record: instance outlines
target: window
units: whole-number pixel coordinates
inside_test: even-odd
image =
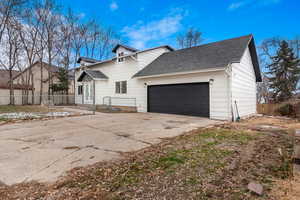
[[[124,52],[120,52],[119,54],[118,52],[118,57],[120,57],[124,56]],[[125,59],[126,58],[118,58],[118,62],[123,62]]]
[[[121,92],[122,94],[126,94],[127,92],[127,81],[122,81],[121,84]]]
[[[116,89],[115,91],[118,95],[120,92],[120,86],[121,82],[116,82],[115,85],[115,89]]]
[[[78,87],[78,95],[82,95],[83,91],[83,86],[81,85],[79,86]]]
[[[88,100],[89,100],[90,95],[89,91],[90,93],[89,85],[85,85],[85,99]]]
[[[127,81],[118,81],[120,82],[116,82],[115,85],[115,92],[118,94],[126,94],[127,92]]]

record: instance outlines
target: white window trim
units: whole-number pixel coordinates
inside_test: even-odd
[[[124,62],[125,60],[125,56],[124,52],[121,52],[117,54],[117,59],[118,63]]]
[[[115,93],[118,94],[127,94],[128,92],[128,88],[127,84],[128,86],[127,81],[116,81],[115,84]],[[123,84],[121,84],[125,82],[126,84],[126,93],[124,93],[122,92]],[[120,86],[119,93],[117,91],[116,86],[118,82]]]

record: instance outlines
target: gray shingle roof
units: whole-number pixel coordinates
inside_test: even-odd
[[[116,53],[116,50],[120,47],[122,47],[129,50],[133,52],[139,51],[139,50],[132,47],[130,47],[126,45],[121,44],[117,44],[112,50],[113,53]]]
[[[81,63],[79,62],[83,61],[91,63],[95,63],[100,62],[102,61],[94,59],[93,58],[83,57],[79,57],[79,60],[78,58],[77,63]]]
[[[83,79],[85,75],[87,75],[93,79],[95,80],[98,79],[108,79],[108,77],[100,71],[96,70],[98,71],[94,70],[84,70],[81,74],[79,78],[78,79],[79,82],[83,80],[81,79]]]
[[[256,73],[257,79],[259,82],[260,78],[260,72],[254,43],[252,35],[248,35],[246,36],[240,37],[198,46],[165,53],[160,56],[147,66],[136,74],[135,73],[134,77],[139,77],[157,75],[173,73],[195,71],[206,69],[219,68],[225,68],[229,64],[233,62],[239,62],[247,46],[249,45],[252,58]]]

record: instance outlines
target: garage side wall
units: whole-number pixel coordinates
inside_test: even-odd
[[[230,112],[228,100],[229,100],[229,95],[228,90],[229,82],[225,73],[225,71],[219,71],[217,72],[206,72],[181,75],[160,77],[144,79],[140,79],[141,85],[144,85],[144,89],[140,100],[141,106],[137,108],[139,112],[147,112],[147,86],[154,85],[168,84],[191,83],[205,82],[209,82],[210,78],[214,80],[209,86],[210,90],[210,118],[213,119],[230,120]]]
[[[236,63],[232,64],[232,93],[233,111],[235,118],[237,115],[237,111],[236,107],[234,103],[236,100],[238,109],[239,114],[241,117],[245,117],[256,113],[256,79],[254,69],[252,62],[250,53],[248,47],[242,58],[240,63]]]

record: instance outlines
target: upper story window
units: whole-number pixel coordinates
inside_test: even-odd
[[[124,58],[119,58],[123,56],[124,56],[124,52],[120,52],[119,54],[118,52],[118,62],[122,62],[126,59]]]

